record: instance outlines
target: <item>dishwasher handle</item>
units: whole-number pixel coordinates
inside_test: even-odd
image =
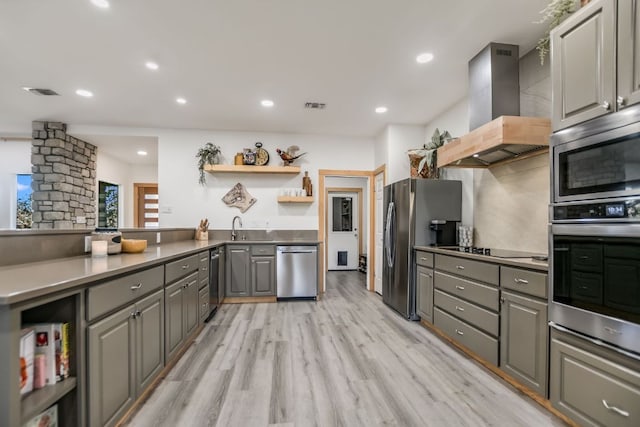
[[[278,252],[285,254],[308,254],[306,253],[312,254],[318,252],[316,251],[291,251],[283,250]]]

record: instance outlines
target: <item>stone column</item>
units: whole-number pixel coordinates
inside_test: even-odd
[[[33,229],[77,229],[94,228],[96,224],[96,161],[97,147],[66,134],[66,123],[34,121],[32,126],[32,187]]]

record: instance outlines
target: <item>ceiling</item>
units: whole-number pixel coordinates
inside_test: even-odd
[[[121,136],[107,135],[81,134],[73,133],[73,136],[90,143],[99,147],[99,151],[119,160],[119,161],[133,165],[157,165],[158,161],[158,146],[156,137],[136,136]],[[138,151],[144,151],[148,155],[137,155]]]
[[[545,28],[535,23],[548,0],[347,0],[180,0],[110,0],[110,9],[99,9],[88,0],[1,0],[0,5],[0,125],[29,128],[31,120],[53,120],[80,125],[239,130],[367,136],[376,136],[389,123],[424,124],[463,97],[467,90],[467,61],[491,41],[519,44],[521,55],[533,47]],[[52,97],[37,96],[20,89],[24,86],[53,89],[61,95]],[[433,52],[435,60],[419,66],[414,59],[420,52]],[[325,110],[309,110],[302,108],[307,100],[327,103]],[[94,92],[93,98],[81,98],[74,93],[79,87]],[[260,106],[261,99],[272,99],[276,106],[268,109]],[[151,59],[161,67],[152,72],[143,65]],[[387,114],[375,114],[374,108],[383,105],[389,108]],[[176,97],[185,97],[187,105],[176,104]]]

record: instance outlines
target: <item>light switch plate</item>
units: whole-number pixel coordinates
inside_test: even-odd
[[[86,224],[87,222],[86,217],[84,216],[77,216],[76,219],[76,223],[81,224]]]
[[[162,243],[161,242],[161,234],[162,233],[158,232],[156,234],[156,244]]]
[[[91,247],[92,237],[90,236],[85,236],[84,241],[84,252],[87,253],[91,251]]]

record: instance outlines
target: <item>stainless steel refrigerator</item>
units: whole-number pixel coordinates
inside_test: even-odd
[[[406,179],[387,185],[384,189],[384,223],[383,278],[383,301],[406,318],[417,321],[416,308],[413,250],[414,246],[429,246],[434,242],[432,233],[429,226],[432,219],[443,219],[449,221],[461,221],[462,181],[424,179]]]

